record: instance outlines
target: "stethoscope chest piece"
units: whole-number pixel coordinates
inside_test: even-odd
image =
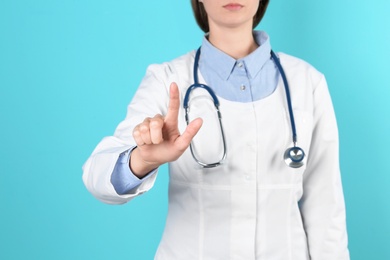
[[[295,146],[290,148],[289,148],[285,151],[284,156],[284,160],[286,164],[290,167],[295,168],[299,168],[303,166],[304,164],[305,153],[304,152],[302,148]]]

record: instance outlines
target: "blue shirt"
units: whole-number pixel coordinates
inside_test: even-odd
[[[199,62],[199,70],[208,86],[212,88],[216,95],[228,100],[238,102],[250,102],[262,99],[273,93],[278,84],[279,72],[270,55],[271,49],[270,41],[268,35],[262,31],[253,31],[254,37],[259,47],[246,57],[236,60],[215,47],[204,37],[201,48],[201,54]],[[129,160],[131,152],[134,148],[124,152],[120,155],[112,173],[111,181],[117,193],[121,195],[128,193],[133,189],[140,185],[143,181],[151,175],[157,173],[156,169],[142,179],[140,179],[133,174],[129,167]]]

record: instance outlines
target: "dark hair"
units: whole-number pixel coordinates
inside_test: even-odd
[[[191,3],[194,14],[196,21],[199,26],[205,33],[209,32],[209,27],[207,14],[204,8],[203,3],[199,2],[199,0],[191,0]],[[254,28],[259,24],[263,17],[265,13],[269,3],[269,0],[261,0],[259,4],[259,7],[253,19],[253,28]]]

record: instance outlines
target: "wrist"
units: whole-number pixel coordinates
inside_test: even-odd
[[[132,173],[140,179],[144,177],[150,172],[160,166],[160,164],[144,161],[142,157],[140,156],[139,149],[135,148],[131,153],[129,162],[129,166]]]

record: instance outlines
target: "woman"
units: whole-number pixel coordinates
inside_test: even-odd
[[[247,0],[191,0],[197,22],[206,35],[198,53],[199,61],[195,61],[194,51],[167,63],[150,66],[128,109],[127,117],[118,127],[114,135],[102,140],[84,166],[84,181],[88,189],[99,199],[107,203],[118,204],[126,202],[150,189],[155,181],[157,168],[169,161],[170,176],[169,193],[169,208],[164,234],[155,259],[333,259],[349,259],[345,219],[345,210],[338,161],[338,133],[332,105],[324,76],[307,63],[282,53],[272,57],[269,39],[266,33],[252,30],[263,17],[269,1]],[[290,89],[294,115],[300,147],[305,151],[304,163],[289,168],[284,161],[285,149],[292,146],[291,134],[292,126],[281,71],[276,65],[279,58],[286,75]],[[219,100],[225,139],[222,135],[218,119],[208,92],[199,87],[190,93],[190,117],[195,119],[187,125],[182,104],[189,86],[194,84],[194,65],[200,82],[209,85]],[[217,167],[200,167],[197,161],[208,164],[216,163]],[[223,151],[226,143],[226,157]]]

